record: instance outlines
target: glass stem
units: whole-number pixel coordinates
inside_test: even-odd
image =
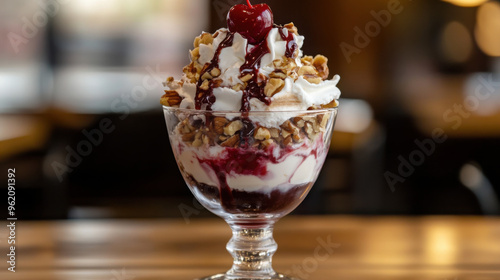
[[[233,235],[226,248],[234,259],[233,266],[226,274],[226,279],[273,279],[277,275],[272,266],[272,257],[276,251],[278,246],[273,237],[273,229],[275,221],[263,221],[262,225],[256,226],[254,224],[250,226],[239,223],[229,223],[232,229]]]

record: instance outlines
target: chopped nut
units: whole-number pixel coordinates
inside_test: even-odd
[[[220,144],[221,146],[226,147],[234,147],[238,145],[239,144],[240,136],[237,134],[229,138],[225,141]]]
[[[195,38],[194,43],[194,47],[197,48],[199,47],[201,40],[201,36],[199,36]]]
[[[313,61],[313,65],[316,69],[318,72],[320,77],[324,80],[326,80],[327,79],[329,75],[328,60],[325,56],[321,55],[317,55],[314,59]]]
[[[313,135],[314,131],[313,126],[310,122],[306,122],[304,128],[305,133],[309,136]]]
[[[294,71],[296,70],[297,66],[295,59],[286,57],[284,57],[280,60],[275,60],[274,59],[273,64],[277,71],[278,70],[279,70],[284,73],[288,76]]]
[[[284,130],[284,128],[281,132],[281,136],[282,134],[283,138],[286,138],[292,135],[292,133],[287,131],[288,130]]]
[[[202,140],[203,144],[208,145],[210,144],[210,141],[211,137],[210,139],[207,135],[203,135],[202,138]]]
[[[230,136],[234,135],[236,132],[240,131],[243,127],[243,123],[239,120],[235,121],[233,121],[228,124],[224,127],[224,134]]]
[[[218,134],[223,134],[224,132],[224,128],[229,121],[226,118],[222,117],[215,117],[213,121],[214,127],[214,131]]]
[[[305,121],[303,120],[301,120],[297,122],[297,126],[300,128],[303,128],[305,124]]]
[[[195,128],[191,126],[188,119],[185,119],[181,122],[180,127],[180,131],[182,134],[186,134],[192,132],[194,129]]]
[[[161,97],[161,104],[168,107],[178,106],[182,101],[182,99],[177,92],[178,91],[171,91],[165,90],[165,94]]]
[[[204,80],[200,87],[200,89],[205,90],[209,90],[210,86],[210,82],[208,80]]]
[[[296,72],[291,72],[289,75],[289,77],[293,79],[295,82],[297,80],[299,76],[298,75]]]
[[[302,67],[301,67],[298,72],[299,76],[310,75],[317,75],[317,73],[313,66],[309,66],[307,65]]]
[[[194,64],[193,62],[183,68],[183,73],[186,74],[187,78],[190,79],[191,82],[196,82],[194,73],[196,73],[196,70],[194,66]]]
[[[265,148],[266,148],[273,144],[275,142],[271,139],[267,139],[269,140],[265,140],[261,142],[261,145]]]
[[[277,59],[273,61],[273,65],[277,68],[282,66],[283,62],[283,60],[279,59]]]
[[[319,65],[321,65],[328,62],[328,60],[325,56],[321,55],[316,55],[313,60],[313,64],[314,66]]]
[[[186,134],[191,132],[191,129],[188,127],[190,126],[184,125],[180,127],[180,131],[182,134]]]
[[[194,50],[190,51],[190,53],[192,61],[194,61],[198,60],[199,56],[200,58],[199,47],[195,48]]]
[[[315,133],[319,133],[321,130],[321,128],[318,123],[316,119],[313,123],[312,121],[313,128]]]
[[[213,68],[210,73],[213,77],[217,77],[220,76],[221,72],[220,69],[216,68]]]
[[[240,91],[244,89],[245,89],[245,85],[241,84],[236,84],[238,85],[235,85],[231,88],[236,91]]]
[[[334,108],[338,107],[339,104],[337,100],[334,100],[328,104],[321,106],[321,108]]]
[[[298,30],[296,26],[295,26],[293,22],[290,23],[283,26],[288,29],[288,31],[297,35],[298,35]]]
[[[197,139],[193,141],[192,146],[195,147],[199,147],[203,145],[203,143],[201,139]]]
[[[257,81],[260,83],[265,82],[268,80],[268,77],[262,73],[260,72],[259,72],[257,77]]]
[[[196,73],[201,73],[204,67],[204,66],[195,61],[194,64],[194,69]]]
[[[166,87],[168,86],[171,90],[172,88],[170,87],[170,83],[171,84],[175,82],[175,79],[172,77],[168,77],[164,83],[163,81],[163,86]],[[177,83],[173,84],[176,85],[177,85]]]
[[[202,131],[198,131],[195,135],[195,139],[201,139],[202,135]]]
[[[311,56],[304,56],[301,60],[302,64],[306,66],[308,65],[312,65],[313,61],[313,57]]]
[[[286,137],[283,142],[283,143],[285,146],[289,146],[293,144],[293,140],[291,135],[287,137]]]
[[[257,140],[269,140],[271,137],[270,131],[266,128],[262,127],[260,127],[255,131],[254,136],[254,138]]]
[[[183,68],[183,72],[186,73],[194,73],[192,74],[196,73],[195,63],[193,62],[191,62],[191,63]]]
[[[299,134],[300,130],[299,128],[294,125],[291,121],[288,120],[282,124],[281,127],[284,130],[294,135]]]
[[[290,58],[286,58],[286,68],[285,68],[287,75],[290,75],[291,72],[296,71],[297,65],[294,59]]]
[[[213,81],[212,79],[212,84],[214,88],[220,87],[220,86],[223,82],[223,80],[221,79],[214,79]]]
[[[165,97],[180,97],[180,96],[177,91],[167,90],[165,90],[164,98]]]
[[[298,117],[297,117],[293,119],[293,121],[297,127],[302,128],[304,127],[305,122],[302,118]]]
[[[317,121],[319,125],[322,129],[325,129],[328,122],[328,118],[329,119],[326,114],[321,114],[316,117],[317,119]]]
[[[209,45],[213,43],[213,36],[209,33],[204,33],[201,35],[200,44],[202,44]]]
[[[246,74],[246,75],[241,77],[240,80],[243,82],[247,82],[252,79],[253,75],[251,74]]]
[[[202,75],[201,79],[204,80],[211,80],[213,78],[211,74],[207,72],[206,72]]]
[[[223,142],[226,141],[229,137],[222,135],[220,137],[219,135],[219,140]]]
[[[280,137],[280,131],[276,128],[270,128],[269,131],[272,138],[276,139]]]
[[[199,72],[199,73],[203,72],[207,72],[208,68],[210,67],[210,63],[205,63],[207,64],[201,65],[200,63],[201,69]]]
[[[320,77],[315,75],[304,75],[304,79],[310,83],[313,84],[319,84],[324,80]]]
[[[295,143],[301,143],[302,141],[302,137],[301,139],[300,134],[294,134],[293,136],[292,134],[292,138]]]
[[[197,132],[195,131],[187,133],[183,135],[182,136],[182,140],[185,142],[191,142],[195,140],[195,136]]]
[[[278,78],[283,80],[286,79],[287,75],[280,70],[276,70],[278,71],[275,71],[269,74],[269,77],[272,78]]]
[[[271,78],[264,89],[264,94],[265,92],[266,96],[271,97],[278,93],[279,92],[284,88],[285,84],[285,82],[281,79],[275,78]]]
[[[304,121],[312,123],[316,120],[315,117],[311,116],[303,116],[302,118]]]

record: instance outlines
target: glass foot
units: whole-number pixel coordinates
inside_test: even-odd
[[[229,278],[224,274],[220,274],[200,279],[196,279],[198,280],[300,280],[300,279],[287,276],[280,274],[275,274],[277,275],[271,278],[237,278],[229,277]]]

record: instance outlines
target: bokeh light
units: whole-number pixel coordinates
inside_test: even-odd
[[[475,32],[475,36],[478,44],[482,51],[486,54],[490,56],[500,56],[500,38],[499,34],[500,26],[500,3],[496,2],[487,2],[481,6],[478,10],[477,15],[477,23]]]
[[[451,3],[458,6],[465,7],[473,7],[478,6],[488,1],[489,0],[443,0],[443,1]]]
[[[472,38],[469,32],[465,26],[461,23],[456,21],[452,21],[445,26],[442,32],[441,38],[441,42],[440,46],[443,57],[449,62],[456,63],[461,63],[465,62],[470,58],[472,51]]]

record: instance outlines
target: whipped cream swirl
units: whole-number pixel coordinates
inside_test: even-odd
[[[249,44],[247,40],[237,33],[232,34],[225,28],[217,30],[216,35],[211,44],[200,44],[198,63],[202,65],[208,65],[218,58],[218,67],[221,73],[218,78],[223,82],[211,90],[215,101],[211,106],[212,111],[241,111],[245,91],[232,89],[236,85],[245,83],[240,79],[243,75],[241,70],[247,61],[249,53],[261,46]],[[287,76],[284,80],[284,87],[265,102],[257,98],[252,98],[248,101],[249,111],[289,111],[306,110],[312,107],[320,107],[340,98],[340,91],[337,86],[341,78],[337,74],[330,80],[325,80],[320,83],[311,83],[302,76],[294,77]],[[289,42],[282,37],[291,35],[286,28],[276,27],[269,32],[266,41],[268,50],[259,60],[257,66],[258,82],[265,82],[275,70],[274,61],[282,59],[286,55]],[[180,108],[191,109],[196,109],[196,99],[198,84],[193,82],[184,75],[182,79],[181,87],[173,89],[177,91],[182,98]],[[301,59],[303,55],[301,48],[304,42],[304,37],[296,34],[291,34],[298,50],[294,62],[298,68],[303,66]],[[219,49],[222,42],[232,35],[232,43]],[[287,116],[271,122],[278,123]]]

